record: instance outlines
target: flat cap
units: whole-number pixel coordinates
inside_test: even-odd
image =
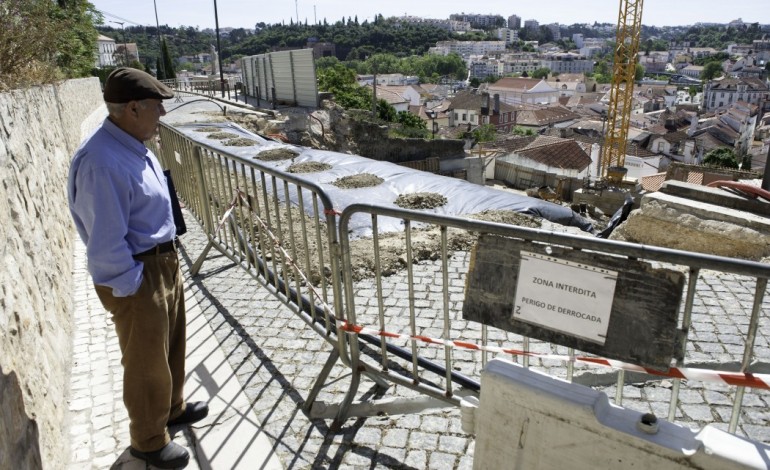
[[[125,67],[120,67],[111,72],[106,81],[103,94],[104,101],[110,103],[126,103],[130,101],[148,99],[152,98],[157,99],[168,99],[174,96],[173,91],[168,87],[146,72],[137,69]]]

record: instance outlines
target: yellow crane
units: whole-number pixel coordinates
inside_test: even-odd
[[[612,84],[610,94],[610,100],[607,116],[608,129],[600,157],[601,169],[599,174],[610,183],[620,183],[627,172],[624,166],[629,123],[631,115],[635,73],[641,33],[641,24],[643,0],[620,0],[614,56]]]

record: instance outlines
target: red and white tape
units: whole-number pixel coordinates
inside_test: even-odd
[[[673,367],[664,372],[620,361],[596,357],[545,354],[515,349],[481,345],[469,342],[433,338],[426,336],[395,333],[373,329],[350,323],[334,315],[342,330],[349,333],[370,335],[396,339],[402,339],[474,351],[483,351],[553,360],[590,364],[628,371],[639,372],[662,377],[691,380],[770,390],[770,374],[758,374],[722,371],[703,369]],[[324,311],[333,315],[333,310],[309,281],[302,271],[261,218],[255,215],[256,220],[289,264],[305,282],[308,287],[314,294],[323,307]],[[221,220],[216,230],[218,232],[240,199],[249,206],[245,193],[236,188],[234,198]]]
[[[703,369],[673,367],[664,372],[620,361],[594,357],[545,354],[515,349],[481,345],[462,341],[438,339],[420,335],[402,334],[382,331],[351,324],[343,321],[341,329],[348,332],[358,334],[367,334],[397,339],[402,339],[475,351],[483,351],[553,360],[591,364],[629,371],[645,373],[656,376],[692,380],[763,389],[770,389],[770,374],[759,374],[732,372]]]

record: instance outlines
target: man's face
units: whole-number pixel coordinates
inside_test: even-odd
[[[134,132],[131,134],[141,141],[146,141],[152,138],[156,134],[160,117],[164,116],[166,112],[160,99],[143,99],[145,100],[130,102],[128,106],[132,107],[129,111],[134,120]]]

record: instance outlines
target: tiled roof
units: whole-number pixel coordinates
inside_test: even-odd
[[[540,109],[519,111],[517,118],[517,124],[527,126],[545,126],[552,124],[570,121],[580,119],[580,115],[560,106],[558,107],[551,107]]]
[[[499,80],[491,85],[497,88],[505,88],[515,90],[529,90],[537,85],[542,80],[531,78],[511,77],[507,77]]]
[[[516,136],[518,137],[509,138],[502,140],[496,141],[495,144],[496,147],[508,153],[512,153],[526,147],[533,142],[534,142],[537,136]]]
[[[751,91],[768,91],[768,86],[763,80],[755,78],[743,78],[739,79],[733,78],[723,78],[725,79],[711,81],[710,88],[713,91],[719,91],[728,90],[733,91],[737,90],[737,86],[740,84],[746,84]]]
[[[657,138],[663,138],[668,142],[673,144],[680,143],[685,140],[689,138],[687,131],[679,131],[675,132],[669,133],[656,137]]]
[[[577,142],[571,139],[556,139],[561,142],[554,142],[541,145],[537,145],[537,140],[528,147],[518,151],[517,153],[532,160],[550,167],[572,170],[583,171],[591,164],[591,159]],[[557,138],[545,137],[545,139],[555,139]],[[541,136],[538,140],[544,137]]]
[[[383,86],[378,86],[376,90],[377,98],[384,100],[390,104],[408,103],[410,101],[402,95],[403,94],[393,89],[384,88]],[[402,89],[402,93],[406,87],[397,87]]]

